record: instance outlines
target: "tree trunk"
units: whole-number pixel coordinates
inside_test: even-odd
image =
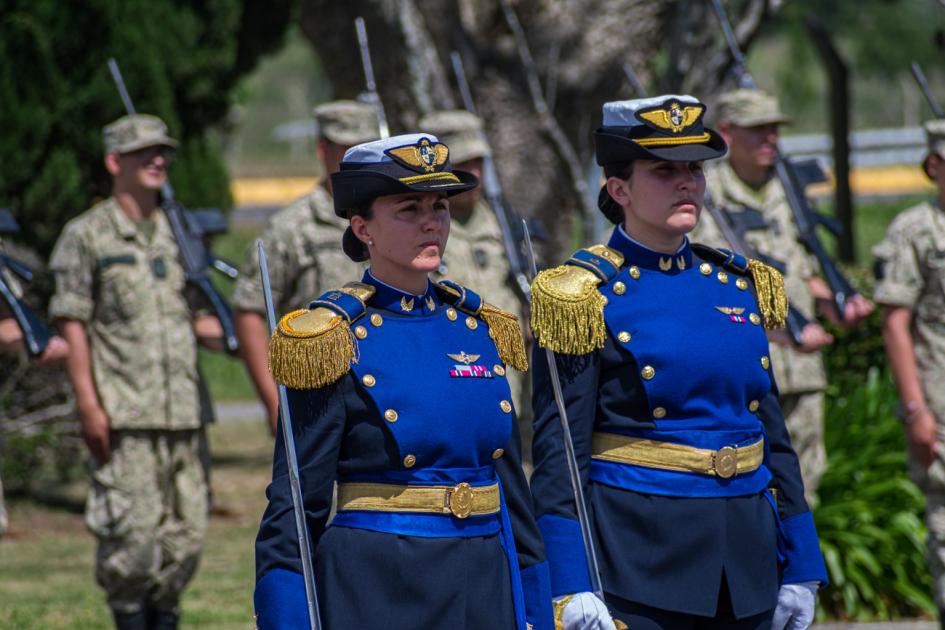
[[[377,83],[393,133],[416,131],[417,118],[433,109],[456,107],[461,101],[449,63],[450,51],[460,51],[478,110],[484,121],[507,199],[520,214],[541,218],[551,237],[543,252],[555,261],[577,243],[586,244],[595,236],[587,233],[586,208],[596,206],[596,185],[590,187],[590,199],[579,199],[563,154],[537,116],[519,51],[499,0],[357,0],[341,3],[325,0],[303,0],[300,26],[320,56],[337,98],[354,98],[365,88],[353,22],[357,15],[365,17]],[[621,70],[628,61],[646,86],[657,86],[653,75],[658,56],[670,67],[659,84],[661,88],[689,89],[706,99],[718,89],[731,64],[716,20],[707,0],[512,0],[511,4],[522,26],[547,106],[576,153],[580,172],[587,172],[593,161],[592,131],[599,125],[601,106],[606,101],[636,97]],[[743,0],[732,16],[740,41],[751,41],[776,0]]]

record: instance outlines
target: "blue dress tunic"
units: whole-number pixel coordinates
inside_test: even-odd
[[[779,583],[827,580],[810,512],[804,500],[798,463],[782,419],[770,366],[767,341],[745,258],[687,242],[674,256],[661,255],[631,240],[619,226],[606,247],[579,251],[568,264],[594,273],[605,331],[601,347],[555,355],[574,445],[587,499],[606,598],[618,614],[632,605],[713,618],[723,608],[737,619],[767,614],[776,606]],[[553,596],[590,590],[586,562],[570,489],[558,417],[545,356],[533,356],[535,422],[533,496],[550,563]],[[737,472],[693,471],[678,463],[676,453],[696,448],[710,453],[753,446],[759,453],[763,439],[763,456],[755,469],[739,467]],[[601,456],[601,444],[628,442],[657,445],[649,454],[656,463],[616,461]],[[540,345],[554,333],[533,322]]]
[[[397,628],[503,629],[552,628],[549,583],[542,542],[532,511],[531,498],[520,465],[520,443],[503,362],[477,295],[456,285],[430,285],[424,296],[409,295],[381,282],[367,272],[362,280],[374,293],[364,302],[341,291],[328,292],[310,305],[344,312],[357,348],[353,363],[340,378],[323,387],[288,390],[305,510],[313,545],[317,590],[325,630],[384,627]],[[276,438],[272,483],[266,492],[269,500],[256,541],[256,608],[259,628],[308,628],[304,590],[282,436]],[[343,487],[446,486],[469,484],[472,488],[499,485],[500,509],[494,514],[464,516],[371,509],[342,509],[329,521],[334,483]]]

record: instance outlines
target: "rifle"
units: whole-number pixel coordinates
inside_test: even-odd
[[[36,314],[28,307],[26,303],[17,297],[8,282],[6,274],[7,270],[27,283],[32,281],[34,274],[28,266],[12,257],[8,256],[0,250],[0,296],[7,305],[22,332],[23,342],[29,356],[36,357],[42,354],[48,344],[51,334],[48,328]],[[8,209],[0,208],[0,235],[8,235],[18,233],[20,228]]]
[[[935,117],[938,119],[945,117],[945,112],[939,104],[932,93],[923,71],[918,63],[914,61],[911,64],[911,69],[913,76],[924,95]]]
[[[215,260],[209,253],[203,239],[205,233],[198,225],[195,218],[176,200],[170,182],[166,179],[161,189],[161,206],[169,223],[180,253],[180,258],[187,282],[198,290],[209,302],[222,327],[227,351],[234,355],[238,350],[239,345],[235,332],[232,310],[219,292],[212,283],[207,272],[209,267],[220,268],[212,262]],[[128,115],[135,114],[135,109],[115,59],[109,57],[108,66]]]
[[[381,139],[387,139],[390,135],[386,115],[381,98],[377,90],[370,53],[365,23],[363,18],[359,16],[355,20],[355,25],[361,60],[366,82],[366,89],[370,102],[373,106],[378,120],[379,134]]]
[[[733,251],[758,260],[775,268],[783,274],[786,270],[785,264],[755,250],[745,239],[745,232],[754,229],[765,229],[769,226],[757,209],[742,208],[738,211],[717,207],[707,187],[704,194],[703,205],[712,217],[729,247]],[[793,306],[789,304],[786,328],[794,345],[802,345],[803,328],[809,323],[808,319]],[[641,98],[646,96],[645,90],[629,63],[625,63],[623,69],[629,81]]]
[[[802,187],[802,180],[797,171],[797,165],[779,153],[776,154],[774,167],[775,173],[782,185],[798,232],[798,240],[817,260],[826,281],[833,295],[833,303],[837,310],[839,318],[843,318],[847,298],[857,293],[826,252],[816,232],[817,224],[826,224],[831,231],[839,225],[829,226],[830,221],[825,217],[818,218],[818,214],[811,207]],[[712,0],[713,7],[718,18],[738,73],[738,82],[741,87],[754,89],[758,87],[748,70],[727,16],[720,0]]]
[[[526,301],[530,301],[530,286],[520,248],[523,239],[521,234],[513,234],[511,226],[514,218],[516,226],[521,221],[506,202],[491,154],[487,153],[483,158],[483,188],[486,199],[494,211],[500,228],[503,245],[516,286]],[[453,51],[450,56],[465,109],[474,115],[478,115],[466,76],[461,57],[457,51]],[[483,141],[488,145],[484,129],[481,133]]]

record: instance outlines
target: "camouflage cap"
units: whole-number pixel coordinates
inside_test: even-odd
[[[349,147],[379,139],[379,131],[377,118],[373,107],[367,104],[351,100],[339,100],[321,104],[312,109],[318,129],[318,135],[336,144]]]
[[[104,127],[103,132],[104,149],[106,153],[126,153],[153,146],[164,146],[176,149],[179,143],[168,135],[168,129],[165,123],[156,116],[144,114],[133,114],[124,116]]]
[[[743,127],[748,127],[774,123],[790,123],[790,118],[781,112],[777,99],[772,95],[760,89],[748,88],[741,88],[723,94],[717,102],[717,120],[724,121]]]
[[[928,152],[931,154],[936,154],[945,158],[945,119],[938,119],[925,122],[923,125],[927,138],[928,146]]]
[[[433,112],[422,117],[419,122],[419,127],[423,130],[435,135],[450,148],[450,161],[455,164],[490,155],[491,151],[483,136],[483,122],[478,116],[464,110],[450,110]]]
[[[927,175],[931,178],[928,167],[929,156],[934,154],[945,159],[945,119],[938,119],[925,122],[923,126],[926,134],[928,146],[928,152],[923,161],[922,166]]]

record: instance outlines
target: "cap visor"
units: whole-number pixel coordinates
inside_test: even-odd
[[[151,147],[160,146],[164,146],[175,150],[179,147],[179,143],[175,140],[166,136],[147,139],[129,143],[116,147],[115,151],[119,153],[128,153]]]
[[[479,183],[478,178],[471,173],[457,170],[449,171],[455,178],[441,177],[437,178],[411,177],[402,178],[410,181],[406,182],[395,177],[374,171],[352,170],[335,172],[331,175],[334,194],[335,214],[345,218],[347,209],[362,207],[378,197],[413,192],[444,192],[449,196],[456,195],[476,187]],[[429,175],[445,175],[444,172]]]
[[[690,144],[680,144],[662,147],[656,146],[643,147],[629,138],[605,132],[599,129],[595,135],[597,162],[601,165],[638,160],[659,160],[685,162],[710,160],[724,156],[727,151],[727,146],[723,138],[714,130],[706,129],[710,139],[706,142]]]

